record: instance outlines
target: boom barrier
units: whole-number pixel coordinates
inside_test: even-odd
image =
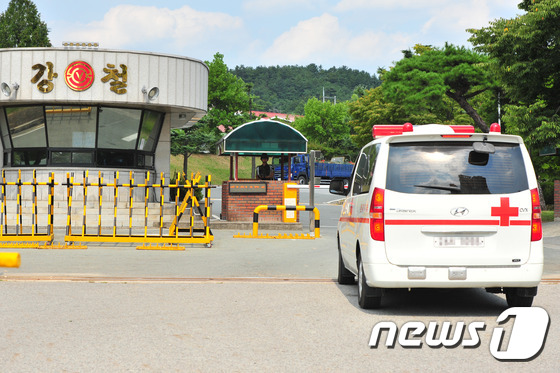
[[[209,226],[210,214],[209,200],[210,202],[211,176],[207,176],[204,184],[200,184],[201,174],[194,176],[184,185],[180,184],[180,176],[176,177],[175,183],[166,183],[166,177],[161,173],[159,182],[150,183],[150,173],[148,172],[144,181],[136,184],[131,172],[128,183],[118,183],[120,172],[116,171],[113,183],[104,183],[101,175],[98,183],[88,183],[88,176],[86,172],[83,183],[77,183],[69,174],[67,183],[68,189],[68,210],[65,242],[137,242],[143,244],[136,249],[152,249],[185,250],[180,244],[195,243],[206,244],[209,248],[213,240],[213,236]],[[99,207],[97,217],[98,227],[94,235],[86,232],[87,205],[88,187],[98,187]],[[72,233],[72,195],[74,187],[82,187],[83,201],[82,230],[77,234]],[[103,193],[108,187],[113,194],[113,215],[111,233],[107,234],[102,231],[102,215]],[[127,233],[118,232],[117,226],[118,218],[118,198],[123,188],[128,196],[128,213],[125,217],[128,221]],[[134,191],[142,191],[143,198],[138,202],[142,205],[143,215],[143,234],[133,233],[133,221]],[[164,202],[166,190],[175,191],[174,216],[169,231],[164,234]],[[151,193],[159,197],[159,220],[156,234],[149,234],[148,224],[150,211],[149,206],[149,197]],[[205,189],[205,199],[204,210],[202,210],[197,198],[195,190]],[[178,228],[180,220],[188,209],[189,218],[189,228],[183,229]],[[196,211],[200,217],[204,227],[200,228],[194,228],[194,215]],[[180,203],[181,190],[187,192]]]
[[[298,206],[275,205],[270,206],[268,205],[260,205],[255,208],[253,216],[253,229],[251,235],[238,234],[233,236],[235,238],[254,238],[277,239],[311,239],[320,238],[320,214],[318,208],[309,206],[297,205]],[[313,211],[315,218],[314,236],[307,234],[288,234],[268,235],[270,234],[263,235],[258,233],[258,222],[259,212],[265,210],[290,211]]]
[[[34,169],[32,173],[32,181],[23,181],[21,171],[19,169],[17,180],[12,182],[7,181],[4,168],[1,173],[2,177],[0,184],[0,222],[1,226],[0,233],[0,247],[13,247],[36,248],[52,243],[54,231],[53,227],[54,199],[54,187],[55,185],[53,173],[49,174],[48,181],[44,182],[37,182],[37,175]],[[43,189],[47,188],[47,202],[45,214],[39,214],[39,205],[37,196],[39,188]],[[42,222],[46,225],[46,230],[43,234],[39,232],[38,224],[39,218],[46,214],[47,220]],[[31,205],[23,202],[22,195],[30,189]],[[15,200],[7,197],[9,196],[15,196]]]
[[[211,176],[207,176],[202,184],[200,174],[196,174],[182,184],[180,174],[173,183],[161,173],[152,183],[150,171],[139,180],[135,179],[134,173],[129,171],[127,181],[121,182],[121,172],[106,173],[98,172],[91,175],[85,170],[81,178],[73,173],[67,172],[65,182],[55,183],[53,173],[49,174],[48,181],[39,182],[33,169],[32,181],[23,181],[20,169],[16,181],[6,181],[6,171],[2,169],[2,179],[0,183],[0,247],[39,248],[88,248],[82,242],[132,242],[143,243],[136,249],[185,250],[180,244],[205,244],[210,248],[213,238],[209,225],[210,220]],[[53,244],[55,211],[65,216],[64,244]],[[39,188],[47,188],[47,201],[38,201],[37,192]],[[198,200],[196,191],[201,189],[205,198],[203,206]],[[54,206],[54,186],[59,186],[57,190],[57,210]],[[188,216],[187,228],[180,228],[178,224]],[[164,203],[167,196],[175,194],[172,202]],[[170,223],[169,231],[163,228]],[[57,227],[64,224],[59,222]]]

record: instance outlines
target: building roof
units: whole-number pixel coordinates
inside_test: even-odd
[[[222,138],[217,145],[219,155],[229,155],[235,153],[242,155],[260,155],[265,152],[270,155],[291,154],[298,154],[307,153],[307,140],[299,131],[288,125],[277,121],[269,120],[259,120],[247,123],[237,128]]]
[[[279,113],[260,111],[251,111],[252,114],[258,117],[262,120],[263,119],[279,119],[289,121],[289,122],[293,122],[296,118],[301,117],[303,117],[301,115],[289,114]]]
[[[2,74],[0,82],[4,88],[4,94],[0,94],[0,106],[41,105],[84,105],[88,106],[105,105],[123,107],[144,108],[168,114],[171,128],[190,127],[206,114],[208,109],[208,80],[209,68],[201,61],[187,57],[141,52],[98,49],[38,48],[18,48],[4,49],[0,48],[0,65]],[[11,94],[6,94],[8,88]]]

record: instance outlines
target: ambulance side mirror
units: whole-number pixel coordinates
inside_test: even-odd
[[[349,192],[350,187],[345,179],[334,179],[330,181],[329,187],[329,191],[331,194],[342,195],[346,196]]]

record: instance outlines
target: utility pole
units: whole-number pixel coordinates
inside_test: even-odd
[[[323,103],[325,102],[325,98],[328,99],[334,99],[334,103],[336,106],[336,96],[327,96],[326,98],[325,93],[325,89],[323,86]]]

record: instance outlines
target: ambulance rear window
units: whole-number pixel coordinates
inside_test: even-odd
[[[494,153],[486,154],[474,151],[472,142],[417,142],[415,143],[399,143],[390,145],[386,188],[398,192],[420,194],[503,194],[520,192],[528,189],[528,181],[521,151],[519,144],[509,143],[492,143],[495,149]]]

